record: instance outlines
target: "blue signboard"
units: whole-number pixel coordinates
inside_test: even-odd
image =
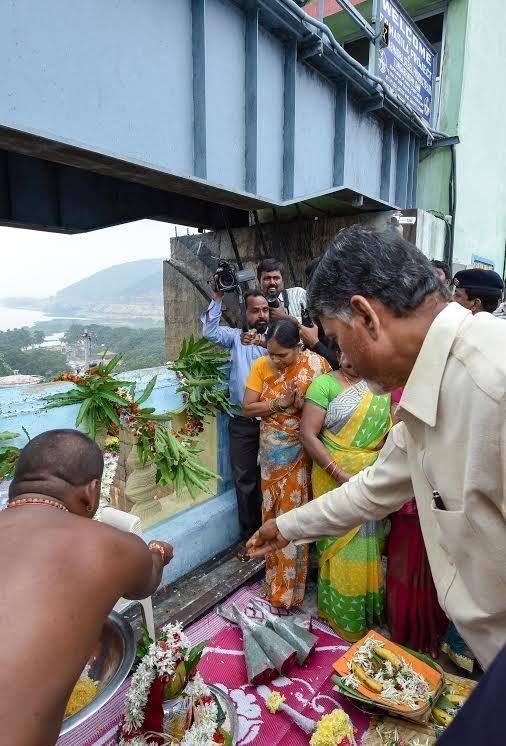
[[[376,73],[399,98],[428,123],[432,121],[433,88],[436,71],[436,54],[430,44],[398,3],[393,0],[380,0],[380,20],[381,42],[376,61]]]

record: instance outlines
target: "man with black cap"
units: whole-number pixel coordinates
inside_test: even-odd
[[[455,289],[454,296],[454,300],[474,314],[485,311],[491,313],[496,311],[504,289],[504,283],[499,274],[494,271],[475,268],[460,271],[456,273],[453,279],[453,285]]]

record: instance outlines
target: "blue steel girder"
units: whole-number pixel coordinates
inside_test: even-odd
[[[387,92],[331,38],[289,0],[129,0],[104,5],[103,0],[88,0],[84,7],[61,0],[47,0],[43,5],[14,0],[0,7],[0,57],[3,73],[0,83],[0,148],[130,181],[194,199],[245,210],[293,205],[327,195],[347,201],[352,193],[355,206],[408,208],[415,205],[419,147],[426,144],[430,134],[417,117]]]

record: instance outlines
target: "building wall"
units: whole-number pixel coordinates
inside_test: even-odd
[[[203,254],[223,258],[235,264],[235,258],[229,235],[226,230],[180,237],[171,240],[171,259],[164,262],[164,300],[167,356],[169,360],[174,360],[180,349],[183,338],[192,334],[201,336],[200,314],[207,308],[212,291],[208,282],[213,272],[202,260]],[[381,212],[334,218],[307,220],[295,220],[285,223],[263,223],[258,228],[252,227],[234,230],[233,234],[240,255],[245,266],[255,267],[264,256],[275,257],[282,261],[285,268],[284,276],[286,286],[305,285],[304,267],[312,258],[321,254],[342,227],[355,223],[369,223],[381,229],[386,224],[392,212]],[[239,309],[235,295],[229,292],[225,298],[225,324],[240,324]],[[200,286],[201,292],[187,279],[191,275]],[[185,275],[172,264],[177,263]]]
[[[506,3],[502,0],[488,0],[487,4],[479,0],[469,0],[462,92],[458,133],[461,141],[457,148],[457,210],[454,257],[456,261],[470,261],[473,254],[485,257],[493,261],[498,272],[503,274],[506,237],[506,100],[504,93],[504,71],[505,59],[503,31],[506,25]]]
[[[235,264],[234,254],[227,230],[180,237],[171,240],[171,260],[164,262],[164,300],[167,355],[169,360],[174,360],[178,355],[183,338],[192,334],[199,337],[201,333],[200,314],[206,309],[211,297],[211,289],[208,281],[212,273],[202,260],[203,254],[224,258]],[[244,266],[255,267],[263,256],[277,257],[285,264],[284,274],[286,286],[305,285],[304,268],[311,259],[322,254],[341,228],[357,223],[369,224],[380,230],[386,228],[392,214],[391,210],[315,220],[296,220],[286,223],[262,224],[260,228],[250,227],[232,231]],[[416,224],[404,228],[404,236],[412,241],[430,258],[442,258],[446,228],[444,222],[428,213],[416,209],[403,211],[403,215],[416,217]],[[237,325],[241,322],[235,295],[229,292],[225,297],[224,324]],[[200,292],[187,278],[191,276],[200,287]]]
[[[443,54],[440,99],[439,120],[436,124],[437,129],[451,136],[459,134],[459,124],[462,84],[464,68],[467,21],[468,0],[451,0],[447,9],[446,18],[445,40]],[[451,164],[450,148],[422,149],[418,177],[417,206],[427,211],[432,210],[446,215],[449,211],[449,187]]]
[[[474,254],[490,259],[499,273],[503,275],[506,237],[506,102],[503,94],[504,42],[500,30],[506,26],[506,2],[502,0],[449,0],[446,15],[439,118],[436,128],[450,136],[458,135],[461,143],[456,146],[457,197],[454,248],[454,264],[471,265]],[[451,149],[447,148],[422,149],[418,177],[417,208],[445,215],[449,213],[449,189],[451,166]],[[345,42],[358,36],[357,27],[345,12],[341,12],[336,0],[327,0],[325,4],[325,21],[338,40]],[[441,3],[436,0],[400,0],[410,15],[441,10]],[[361,13],[371,21],[372,0],[356,3]],[[316,0],[305,7],[314,17],[318,4]]]
[[[461,141],[456,147],[457,198],[455,228],[454,263],[470,265],[474,254],[490,259],[499,273],[503,274],[506,236],[506,131],[504,124],[506,117],[505,97],[498,92],[498,72],[504,65],[503,43],[500,34],[491,32],[491,18],[495,28],[501,28],[506,22],[506,4],[501,0],[491,0],[485,5],[479,0],[451,0],[448,7],[443,72],[439,129],[450,135],[458,135]],[[419,172],[418,207],[448,213],[448,188],[450,172],[450,153],[448,148],[423,152]]]

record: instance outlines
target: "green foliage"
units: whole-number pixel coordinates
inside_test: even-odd
[[[19,437],[19,433],[3,431],[0,434],[0,481],[11,478],[13,476],[19,455],[21,448],[8,443]],[[29,441],[30,439],[27,431],[23,427],[23,431]]]
[[[209,641],[203,641],[190,649],[187,660],[185,662],[185,666],[187,677],[189,678],[199,663],[204,650],[207,645]]]
[[[119,414],[127,403],[124,397],[120,396],[119,391],[123,388],[131,388],[134,384],[129,381],[122,381],[113,377],[113,372],[120,362],[122,355],[118,354],[111,359],[106,365],[103,361],[90,371],[81,376],[70,376],[71,381],[76,387],[66,392],[50,395],[45,398],[48,409],[71,405],[79,404],[80,406],[76,420],[76,427],[83,426],[93,440],[99,432],[111,432],[120,426]],[[64,375],[61,380],[66,380]]]
[[[140,627],[141,634],[141,638],[138,642],[136,648],[136,657],[141,660],[149,651],[150,645],[154,642],[151,638],[147,629],[142,623]]]
[[[219,411],[225,412],[231,416],[235,414],[237,409],[230,401],[228,388],[225,388],[221,379],[215,378],[210,379],[192,379],[182,383],[178,390],[180,392],[187,395],[187,407],[196,418],[203,420],[210,415],[214,415]]]
[[[133,370],[159,366],[165,364],[165,333],[163,327],[157,327],[142,329],[120,326],[116,327],[91,324],[86,326],[79,324],[72,324],[67,330],[64,336],[64,341],[71,346],[79,343],[85,330],[90,334],[92,341],[92,348],[105,348],[111,350],[121,350],[124,356],[116,371]]]
[[[218,378],[222,381],[226,380],[226,374],[220,369],[228,362],[229,357],[228,353],[224,353],[218,346],[204,339],[195,340],[193,335],[188,338],[183,340],[181,351],[177,360],[172,363],[171,367],[174,371],[182,373],[187,379],[201,379]]]
[[[20,327],[22,328],[11,329],[6,331],[0,332],[0,348],[4,349],[9,348],[25,348],[37,343],[30,328],[26,327]]]
[[[230,403],[229,392],[226,386],[227,376],[223,369],[224,365],[228,362],[229,356],[212,343],[204,339],[195,340],[193,335],[188,339],[184,339],[179,357],[171,366],[181,380],[178,390],[183,396],[186,402],[186,408],[198,419],[203,420],[207,417],[221,411],[231,415],[235,414],[235,407]]]
[[[168,428],[161,425],[152,430],[140,429],[137,441],[137,451],[139,459],[143,464],[153,462],[157,468],[156,481],[163,485],[175,483],[176,494],[181,495],[185,486],[194,500],[198,491],[210,493],[210,489],[207,482],[212,479],[220,479],[219,475],[203,466],[198,462],[197,457],[200,452],[192,438],[185,437],[184,442],[173,434]]]
[[[0,376],[5,376],[12,375],[13,373],[13,369],[6,363],[5,358],[3,352],[0,352]]]
[[[10,375],[16,370],[22,374],[49,377],[63,370],[68,370],[65,356],[61,353],[50,349],[38,347],[27,349],[43,342],[44,334],[41,330],[24,327],[0,332],[0,375]]]
[[[62,371],[68,371],[67,361],[64,354],[47,348],[37,348],[28,350],[24,350],[13,348],[8,348],[0,350],[3,361],[5,367],[11,371],[17,370],[20,374],[40,376],[44,378],[52,377]]]

